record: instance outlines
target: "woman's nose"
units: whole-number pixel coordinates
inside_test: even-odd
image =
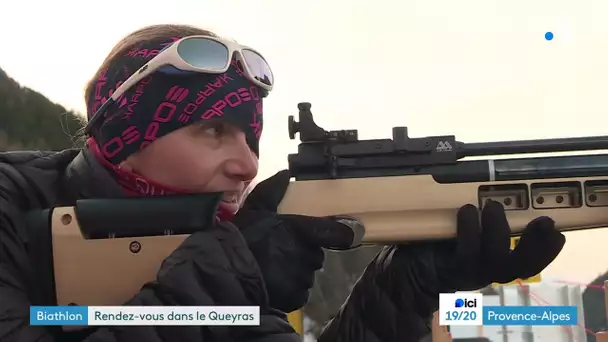
[[[226,163],[226,171],[229,177],[238,179],[244,181],[248,181],[254,179],[258,171],[258,158],[248,145],[243,134],[242,136],[235,140],[231,152],[232,152]]]

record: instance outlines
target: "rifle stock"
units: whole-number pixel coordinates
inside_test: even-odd
[[[191,234],[212,224],[215,219],[215,213],[200,209],[219,205],[222,193],[189,196],[140,198],[128,199],[90,199],[77,201],[75,206],[65,206],[29,213],[25,218],[28,225],[28,233],[31,242],[40,241],[30,247],[32,261],[39,269],[41,274],[45,273],[47,268],[52,269],[52,283],[42,276],[38,277],[40,290],[47,293],[45,297],[37,300],[39,305],[122,305],[138,293],[144,284],[154,280],[162,262],[171,253]],[[44,245],[45,237],[50,236],[53,248]]]
[[[51,220],[53,244],[53,263],[57,305],[85,305],[89,306],[122,305],[138,293],[144,284],[154,280],[163,260],[173,252],[185,239],[189,234],[92,239],[87,239],[82,233],[73,207],[60,207],[53,210]]]
[[[542,182],[525,181],[517,182],[493,182],[440,184],[427,175],[374,178],[299,181],[291,183],[279,208],[280,213],[320,216],[345,214],[360,220],[365,228],[364,243],[395,243],[419,240],[445,239],[456,236],[456,213],[463,203],[482,204],[487,197],[510,205],[505,205],[513,236],[519,234],[532,219],[545,215],[554,219],[559,230],[564,231],[608,227],[608,200],[601,206],[589,206],[581,201],[583,191],[589,195],[599,192],[589,188],[583,190],[575,186],[593,181],[608,181],[608,177],[599,177],[552,179]],[[162,261],[182,243],[188,234],[103,238],[88,239],[83,233],[75,207],[58,207],[52,210],[51,221],[56,297],[58,305],[121,305],[138,292],[145,283],[154,280]],[[535,203],[543,195],[545,208],[535,208],[531,204],[526,210],[517,208],[525,205],[528,192],[518,190],[514,185],[524,185],[526,189],[535,189],[529,194]],[[495,192],[479,192],[479,188],[497,186]],[[559,196],[564,198],[560,203],[555,199]],[[503,185],[509,190],[500,190]]]

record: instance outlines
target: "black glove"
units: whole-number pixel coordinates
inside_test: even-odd
[[[495,202],[490,202],[485,205],[481,215],[476,207],[469,205],[462,207],[457,214],[457,238],[443,241],[418,242],[405,245],[385,246],[370,263],[355,286],[348,300],[324,331],[318,340],[324,342],[359,341],[418,341],[430,332],[429,325],[433,312],[438,310],[439,294],[480,289],[494,282],[504,283],[520,278],[526,278],[537,274],[549,265],[563,248],[565,237],[554,228],[554,221],[547,217],[539,217],[528,224],[514,250],[510,251],[510,230],[502,204]]]
[[[557,256],[565,244],[565,236],[555,229],[553,220],[548,217],[539,217],[529,223],[522,233],[520,240],[514,250],[510,250],[511,231],[502,204],[489,200],[480,214],[478,209],[471,205],[462,206],[457,215],[457,238],[435,243],[422,243],[405,246],[393,247],[394,253],[388,272],[394,272],[402,278],[413,277],[408,281],[415,281],[437,293],[480,289],[494,282],[505,283],[521,278],[527,278],[537,274],[547,267]],[[427,269],[425,278],[414,277],[414,274],[420,274],[423,268]]]
[[[157,327],[128,327],[120,332],[120,341],[193,341],[249,341],[254,336],[262,336],[289,333],[292,329],[283,316],[270,308],[262,276],[255,259],[237,227],[227,222],[207,226],[187,237],[161,264],[155,281],[144,285],[139,293],[125,305],[146,306],[154,305],[167,306],[260,306],[260,326],[238,327],[213,326],[205,327],[180,327],[176,329],[164,329]]]
[[[323,266],[324,256],[322,248],[347,249],[351,247],[356,236],[351,228],[341,223],[341,219],[332,217],[321,218],[298,215],[287,215],[277,214],[277,209],[289,185],[290,174],[288,170],[283,170],[257,185],[247,198],[243,206],[232,221],[241,231],[260,267],[267,289],[271,307],[287,312],[299,309],[307,303],[314,280],[314,273]]]

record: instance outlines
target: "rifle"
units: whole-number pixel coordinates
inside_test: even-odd
[[[464,143],[456,141],[454,136],[410,138],[406,127],[394,127],[392,139],[359,140],[357,130],[325,131],[314,122],[310,103],[299,103],[299,122],[289,115],[288,127],[291,140],[299,133],[301,142],[297,154],[288,155],[289,168],[296,181],[289,185],[278,213],[318,216],[345,215],[356,219],[365,228],[361,235],[353,225],[353,243],[389,243],[450,238],[456,236],[456,212],[462,205],[470,203],[482,208],[488,198],[503,203],[514,235],[518,235],[533,218],[544,215],[552,217],[561,231],[608,227],[608,156],[603,154],[578,156],[461,161],[463,157],[476,156],[608,149],[608,136],[596,137],[481,143]],[[37,281],[47,293],[36,300],[43,305],[121,305],[139,291],[142,285],[154,279],[161,263],[188,235],[211,223],[214,218],[196,209],[211,201],[219,202],[220,194],[202,196],[162,197],[138,199],[94,199],[78,201],[75,206],[53,208],[28,215],[29,229],[36,237],[32,241],[53,241],[52,246],[34,248],[33,263],[53,273],[37,272]]]
[[[289,167],[295,180],[289,187],[278,211],[283,213],[322,216],[340,213],[358,219],[365,228],[364,243],[391,243],[418,240],[446,239],[456,236],[456,212],[464,204],[473,204],[481,208],[490,199],[500,202],[505,208],[513,236],[519,235],[530,221],[539,216],[549,216],[555,220],[557,230],[566,231],[608,227],[608,154],[460,161],[466,157],[600,150],[608,149],[608,136],[476,143],[464,143],[456,140],[454,135],[409,138],[407,127],[393,127],[392,139],[359,140],[357,130],[325,131],[314,122],[310,103],[299,103],[299,123],[289,116],[289,135],[292,140],[298,132],[301,140],[297,154],[288,155]]]

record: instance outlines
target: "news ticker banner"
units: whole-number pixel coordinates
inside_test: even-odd
[[[30,306],[30,325],[47,326],[116,326],[171,325],[185,326],[189,325],[200,326],[256,326],[260,324],[260,311],[258,306],[207,307],[183,306]]]
[[[575,306],[483,306],[483,296],[481,293],[465,292],[458,292],[456,293],[441,293],[439,299],[439,324],[443,326],[451,325],[472,326],[510,325],[515,326],[570,326],[578,324],[578,308]]]

